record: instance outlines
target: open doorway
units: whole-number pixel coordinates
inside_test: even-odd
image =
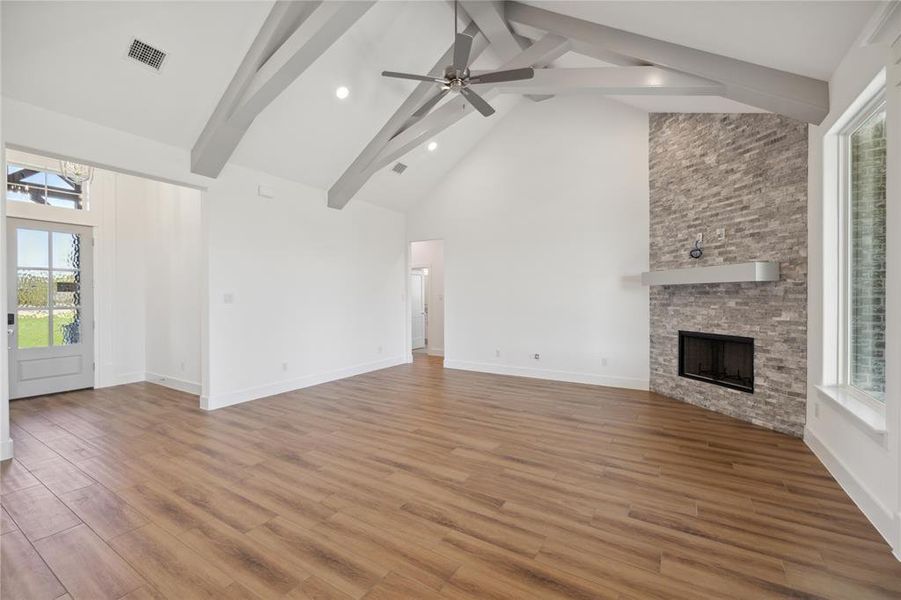
[[[443,357],[445,352],[444,341],[444,240],[412,241],[411,248],[410,291],[411,311],[411,346],[414,356],[422,356]]]

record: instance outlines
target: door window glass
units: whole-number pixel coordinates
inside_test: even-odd
[[[17,318],[18,348],[22,349],[75,344],[80,343],[81,309],[80,235],[66,232],[51,232],[21,228],[17,232]]]

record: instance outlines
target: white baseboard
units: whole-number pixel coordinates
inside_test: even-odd
[[[427,350],[427,354],[431,356],[436,356],[443,357],[444,355],[444,349],[442,348],[430,348]]]
[[[290,380],[282,381],[212,396],[201,396],[200,401],[201,408],[207,410],[213,410],[253,400],[296,390],[402,364],[409,362],[403,355],[372,362]]]
[[[896,558],[901,559],[901,527],[898,520],[901,516],[896,517],[893,512],[874,496],[869,490],[845,465],[831,450],[828,446],[809,429],[805,427],[804,434],[804,441],[852,500],[890,545]]]
[[[14,443],[12,439],[7,439],[7,440],[0,442],[0,461],[4,461],[13,458],[13,443]]]
[[[143,372],[129,372],[127,373],[118,373],[113,375],[111,384],[102,386],[103,387],[107,387],[142,382],[146,380],[146,374]]]
[[[200,395],[201,391],[201,387],[200,383],[185,380],[167,376],[151,372],[146,372],[145,381],[194,395]]]
[[[492,363],[485,363],[445,359],[443,368],[465,370],[504,375],[508,375],[585,384],[641,390],[648,391],[650,382],[646,379],[601,376],[597,374],[534,368]]]
[[[898,530],[898,535],[899,543],[894,547],[892,552],[894,557],[901,563],[901,512],[900,510],[897,516]]]

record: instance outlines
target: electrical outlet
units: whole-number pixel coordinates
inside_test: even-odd
[[[726,232],[725,228],[719,228],[716,230],[717,240],[720,241],[724,241],[726,237]]]
[[[180,367],[181,371],[185,371],[185,363],[183,360],[180,365]]]
[[[495,355],[498,359],[501,355],[501,353],[500,349],[496,349],[495,354]]]
[[[703,242],[703,238],[704,236],[703,232],[699,232],[701,233],[697,233],[696,237],[696,241],[700,243]]]
[[[601,366],[606,367],[608,364],[608,360],[606,357],[602,357],[601,360]]]
[[[286,372],[288,371],[288,364],[287,362],[283,362],[282,365],[282,370]]]
[[[377,349],[379,355],[383,353],[383,346],[379,345]]]
[[[223,294],[223,300],[224,304],[233,304],[234,302],[234,294],[229,292],[230,293],[227,293]]]

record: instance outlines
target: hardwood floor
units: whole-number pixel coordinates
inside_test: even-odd
[[[805,598],[860,599],[901,597],[901,567],[881,538],[801,441],[649,393],[445,370],[432,357],[418,357],[414,363],[208,413],[197,409],[197,398],[145,383],[11,403],[16,458],[2,464],[2,594],[4,599],[130,599],[247,598],[425,600],[517,598],[644,599]]]

